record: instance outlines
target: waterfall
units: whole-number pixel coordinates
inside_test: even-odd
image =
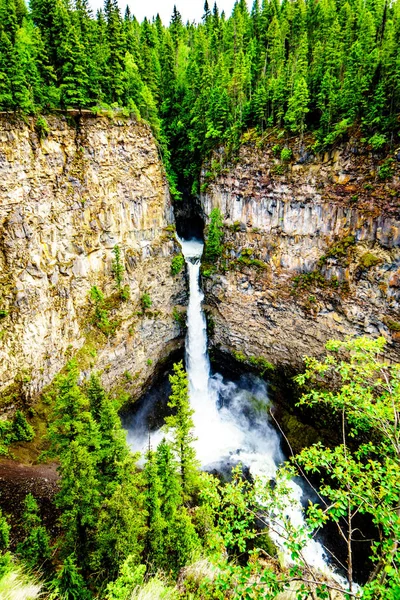
[[[200,241],[179,239],[187,266],[190,285],[190,292],[187,316],[186,365],[189,381],[190,402],[193,408],[196,440],[196,452],[203,468],[229,471],[236,464],[240,463],[255,476],[259,475],[268,479],[274,478],[278,467],[284,460],[278,435],[269,422],[267,416],[269,402],[266,384],[256,376],[243,376],[238,384],[224,380],[220,374],[210,377],[210,363],[207,348],[207,336],[206,321],[202,306],[204,295],[200,286],[200,270],[203,245]],[[331,571],[327,565],[327,559],[322,545],[311,538],[303,552],[308,564],[343,582],[342,578]],[[286,514],[295,526],[305,525],[300,503],[303,493],[301,486],[292,481],[291,486],[294,499],[298,501],[298,508],[288,504]],[[278,545],[282,546],[282,539],[276,534],[270,535]]]
[[[179,239],[187,266],[190,294],[187,314],[186,369],[188,374],[190,401],[194,410],[195,442],[196,454],[204,470],[230,474],[232,467],[240,463],[254,476],[259,476],[269,480],[274,479],[278,467],[285,459],[280,447],[279,436],[268,420],[269,400],[266,382],[253,375],[243,375],[238,382],[227,381],[219,374],[211,375],[210,363],[207,348],[207,334],[206,321],[202,306],[204,295],[200,286],[200,270],[203,245],[201,241]],[[155,402],[154,397],[152,402],[146,402],[126,427],[128,431],[128,441],[133,451],[145,452],[149,442],[149,431],[147,418]],[[344,580],[329,569],[323,546],[311,538],[303,552],[309,565],[344,584]],[[297,507],[287,502],[286,515],[296,527],[305,524],[300,502],[304,492],[299,484],[292,481],[293,498],[298,501]],[[155,448],[165,435],[161,429],[151,428],[151,445]],[[284,549],[282,540],[278,534],[270,533],[275,543]]]

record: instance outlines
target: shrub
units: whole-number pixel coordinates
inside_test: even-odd
[[[35,126],[36,131],[39,138],[39,139],[43,139],[45,137],[49,134],[50,130],[48,123],[44,117],[43,116],[39,116],[36,121]]]
[[[11,437],[11,441],[20,442],[27,441],[31,441],[34,437],[34,430],[30,424],[27,421],[24,415],[21,411],[17,410],[12,423]]]
[[[281,146],[278,144],[277,144],[273,146],[272,151],[274,155],[274,156],[278,156],[281,150]]]
[[[117,288],[119,290],[121,290],[123,278],[123,274],[125,269],[121,257],[121,251],[118,245],[115,245],[112,251],[114,255],[114,260],[113,258],[111,269],[115,279]]]
[[[42,567],[44,562],[49,560],[51,555],[50,541],[50,537],[42,523],[37,502],[30,492],[25,498],[24,505],[25,509],[23,515],[22,528],[24,532],[24,540],[17,545],[17,553],[23,558],[25,563],[29,568]]]
[[[173,276],[175,276],[181,272],[184,266],[185,262],[184,258],[182,254],[173,257],[171,264],[171,272]]]
[[[4,309],[0,309],[0,319],[6,318],[8,315],[8,311]]]
[[[90,297],[94,303],[95,309],[93,320],[93,324],[96,326],[107,336],[111,334],[115,331],[115,324],[111,323],[109,319],[108,311],[105,307],[105,300],[104,295],[101,291],[97,286],[93,286],[90,291]]]
[[[389,179],[393,176],[393,172],[391,167],[394,160],[391,158],[389,158],[381,165],[379,169],[378,174],[379,179],[384,180]]]
[[[120,296],[122,301],[127,302],[130,298],[130,289],[129,285],[125,285],[121,290],[120,292]]]
[[[282,161],[287,161],[291,160],[292,156],[292,150],[289,148],[286,147],[282,149],[281,152],[280,156]]]
[[[374,150],[378,150],[382,148],[386,143],[387,141],[384,135],[376,133],[369,139],[369,143],[372,147]]]
[[[344,119],[335,125],[332,131],[324,138],[323,143],[328,146],[332,144],[338,140],[347,133],[350,126],[350,119]]]
[[[143,311],[150,308],[152,305],[152,301],[150,296],[148,293],[144,293],[141,297],[140,301]]]
[[[400,332],[400,323],[395,321],[392,319],[388,317],[387,316],[384,320],[385,323],[389,330],[395,332]]]

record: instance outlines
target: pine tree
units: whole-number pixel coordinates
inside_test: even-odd
[[[165,525],[161,510],[161,484],[158,472],[155,454],[149,447],[146,457],[146,461],[144,471],[144,476],[146,485],[145,496],[145,507],[147,514],[147,531],[145,547],[145,551],[151,563],[156,568],[162,566],[164,549],[163,532]]]
[[[195,439],[193,432],[194,424],[192,417],[195,411],[190,407],[189,394],[189,387],[188,378],[182,362],[174,364],[173,371],[175,372],[169,377],[171,385],[172,391],[169,399],[168,406],[176,411],[174,414],[165,418],[166,430],[172,432],[173,440],[173,448],[176,454],[178,460],[181,482],[184,495],[187,496],[194,490],[196,483],[197,464],[195,451],[193,446]]]
[[[25,508],[22,518],[22,530],[24,533],[24,540],[18,544],[16,552],[23,559],[25,564],[31,569],[45,569],[49,567],[49,560],[51,556],[50,537],[46,529],[43,525],[39,513],[39,508],[37,502],[32,494],[28,494],[25,498],[24,504]]]

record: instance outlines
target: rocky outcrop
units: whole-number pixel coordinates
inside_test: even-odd
[[[69,358],[76,356],[84,370],[96,369],[103,373],[103,380],[108,389],[123,385],[133,395],[138,394],[153,373],[158,362],[182,344],[179,326],[173,316],[174,305],[185,301],[185,283],[183,275],[171,276],[171,259],[177,249],[173,233],[173,215],[166,181],[156,145],[147,126],[122,117],[112,121],[87,115],[74,117],[47,117],[48,133],[33,118],[25,122],[3,116],[0,122],[0,337],[0,387],[3,405],[10,405],[20,392],[29,397],[36,394],[53,379]],[[113,249],[117,244],[120,248],[125,269],[122,284],[129,299],[121,300],[112,271]],[[90,299],[90,289],[96,285],[106,298],[101,307],[111,325],[106,335],[96,321],[94,301]],[[141,299],[146,293],[152,304],[144,309]]]
[[[261,150],[251,143],[242,147],[238,161],[222,168],[202,196],[202,207],[207,217],[215,206],[221,210],[225,224],[224,255],[217,273],[205,266],[205,290],[213,321],[212,345],[223,351],[245,354],[241,358],[262,357],[274,364],[300,366],[304,355],[320,355],[327,338],[342,338],[345,334],[383,336],[387,339],[389,356],[400,359],[400,178],[400,153],[386,158],[375,154],[358,140],[352,139],[348,144],[322,156],[314,156],[303,149],[295,151],[289,163],[275,157],[278,146],[272,141]]]

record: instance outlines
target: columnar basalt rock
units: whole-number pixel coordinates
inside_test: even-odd
[[[385,181],[379,179],[378,170],[384,159],[362,150],[362,145],[353,140],[335,151],[316,157],[303,152],[294,153],[293,161],[288,165],[275,158],[271,147],[261,150],[250,144],[241,148],[238,162],[223,169],[202,195],[202,206],[207,218],[215,206],[221,210],[225,224],[224,255],[217,273],[206,273],[205,284],[206,297],[213,319],[212,344],[223,351],[244,353],[247,357],[262,357],[275,364],[300,367],[304,355],[321,355],[327,339],[353,334],[382,335],[387,338],[389,356],[400,359],[400,162],[392,161],[392,177]]]
[[[157,148],[148,126],[123,117],[113,120],[81,114],[71,123],[71,118],[47,116],[49,134],[40,139],[33,119],[23,121],[3,116],[0,121],[0,331],[0,386],[5,404],[9,404],[16,386],[28,396],[34,395],[50,382],[70,358],[78,352],[88,370],[92,367],[103,372],[103,382],[110,389],[123,381],[133,395],[139,393],[160,360],[182,344],[179,326],[173,318],[173,307],[185,300],[185,282],[183,276],[171,277],[171,259],[177,249],[172,232],[174,219],[167,185]],[[93,323],[94,304],[90,301],[90,290],[95,284],[104,294],[109,317],[115,325],[115,334],[106,337]],[[125,266],[123,285],[129,287],[130,300],[120,301],[112,271],[113,247],[119,245]],[[151,297],[151,307],[144,311],[139,300],[145,292]]]

